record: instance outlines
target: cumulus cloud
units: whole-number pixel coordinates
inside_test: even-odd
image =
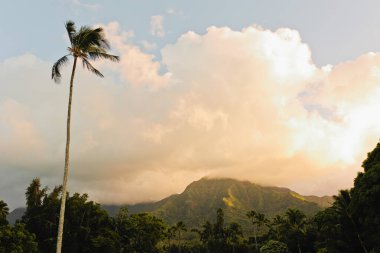
[[[380,128],[374,115],[380,114],[380,55],[372,53],[335,66],[316,67],[313,63],[310,50],[297,31],[285,28],[272,31],[253,26],[238,31],[225,27],[211,27],[202,35],[192,32],[185,33],[173,44],[165,46],[162,50],[162,62],[155,62],[153,56],[142,52],[127,39],[132,35],[121,31],[118,23],[109,23],[105,28],[112,45],[122,57],[121,64],[98,64],[99,69],[109,71],[110,76],[100,79],[82,70],[78,71],[74,89],[70,191],[88,192],[93,199],[105,203],[119,203],[155,200],[180,191],[189,183],[203,176],[232,177],[269,185],[289,186],[303,194],[335,194],[338,189],[349,187],[367,152],[374,147],[380,134]],[[22,191],[32,178],[38,176],[49,185],[59,184],[62,176],[65,138],[65,124],[69,69],[67,68],[61,85],[55,85],[49,79],[50,64],[32,55],[25,55],[1,62],[0,73],[3,79],[0,96],[0,171],[10,177],[0,182],[0,192],[13,197],[13,206],[22,202]],[[168,73],[160,74],[161,65],[165,65]],[[111,79],[112,73],[120,74],[121,79]],[[166,88],[147,89],[143,85]],[[22,185],[15,193],[15,185]],[[24,75],[18,74],[21,68]]]
[[[151,16],[150,21],[150,30],[152,35],[155,36],[160,37],[164,37],[165,35],[165,33],[163,24],[164,18],[162,15],[153,15],[155,16]]]

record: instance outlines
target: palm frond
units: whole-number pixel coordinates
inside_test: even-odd
[[[106,52],[103,48],[95,47],[97,46],[92,46],[88,51],[89,58],[93,60],[104,59],[111,60],[109,61],[117,62],[121,59],[119,58],[121,57],[113,55],[106,53]]]
[[[66,22],[65,26],[68,33],[69,38],[70,40],[72,46],[73,44],[73,39],[75,35],[76,31],[75,23],[72,21],[70,20]]]
[[[115,55],[111,55],[106,53],[95,53],[89,52],[89,55],[92,60],[101,59],[105,59],[109,60],[113,62],[118,62],[120,59],[120,57]]]
[[[100,77],[104,77],[102,73],[93,67],[87,59],[83,58],[82,59],[83,67],[85,67],[90,71],[96,75]]]
[[[52,67],[52,79],[57,83],[59,83],[61,78],[60,68],[66,64],[67,64],[68,60],[69,60],[67,56],[69,55],[70,54],[66,55],[61,58],[56,62],[54,64]]]
[[[98,45],[102,48],[110,49],[110,45],[108,40],[105,38],[105,34],[103,28],[101,27],[97,27],[99,28],[94,29],[94,32],[98,34],[99,36],[99,37],[98,41],[100,45]]]

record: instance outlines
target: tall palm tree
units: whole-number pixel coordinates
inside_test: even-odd
[[[58,60],[52,67],[52,78],[56,82],[60,82],[61,74],[60,70],[63,65],[67,64],[69,59],[68,56],[72,56],[74,59],[71,75],[70,84],[70,89],[68,105],[66,146],[65,153],[65,161],[61,202],[57,242],[57,253],[61,253],[64,218],[68,176],[69,162],[70,134],[71,111],[74,77],[76,68],[77,60],[81,58],[84,69],[86,68],[97,76],[103,77],[103,75],[95,68],[91,65],[90,60],[107,59],[116,62],[120,60],[118,56],[108,54],[107,51],[110,47],[102,28],[100,27],[94,29],[83,25],[77,32],[74,21],[67,21],[65,25],[70,42],[70,47],[68,47],[69,53]]]

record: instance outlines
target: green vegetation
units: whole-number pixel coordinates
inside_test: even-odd
[[[52,78],[55,82],[59,82],[61,78],[60,68],[68,62],[68,56],[73,56],[74,60],[71,74],[70,85],[67,120],[66,145],[65,154],[65,163],[63,181],[62,194],[58,229],[56,253],[60,253],[62,248],[63,229],[65,210],[67,185],[68,177],[70,145],[70,133],[71,113],[73,89],[73,85],[77,61],[78,59],[82,60],[83,67],[85,67],[90,71],[98,76],[103,77],[103,75],[95,68],[91,64],[89,60],[107,59],[113,61],[118,61],[119,57],[107,53],[107,51],[110,47],[108,42],[105,38],[103,30],[101,27],[93,29],[86,26],[81,27],[78,32],[76,31],[75,22],[69,21],[65,24],[70,43],[70,47],[68,47],[69,54],[65,55],[56,62],[54,64],[52,68]]]
[[[144,253],[152,252],[185,253],[195,252],[204,253],[313,253],[341,253],[380,252],[380,175],[380,142],[363,163],[364,172],[358,173],[352,189],[340,191],[331,206],[314,214],[309,215],[297,208],[289,208],[280,214],[267,215],[260,209],[250,209],[243,215],[251,223],[245,232],[240,223],[232,220],[226,221],[227,208],[218,208],[213,211],[210,219],[206,219],[199,225],[179,220],[173,225],[168,225],[160,218],[148,213],[131,214],[127,208],[121,208],[115,217],[110,217],[100,205],[89,200],[86,194],[68,194],[64,238],[63,252],[77,253],[82,252],[121,252]],[[42,188],[39,179],[34,179],[26,190],[27,209],[22,219],[13,226],[9,225],[5,218],[9,213],[6,203],[0,200],[0,252],[52,252],[56,243],[55,231],[58,227],[60,199],[63,187],[55,187],[51,192],[47,187]],[[230,190],[230,201],[221,201],[226,206],[242,204],[236,192]],[[188,187],[187,191],[196,191],[194,187]],[[215,196],[224,195],[214,191]],[[198,204],[193,202],[193,206]]]
[[[263,253],[287,253],[289,252],[288,248],[286,244],[278,241],[273,240],[269,240],[260,248],[260,252]]]
[[[8,206],[4,201],[0,200],[0,226],[2,225],[6,225],[8,223],[6,219],[7,215],[9,214],[9,210]]]
[[[17,223],[13,226],[10,226],[6,218],[9,212],[9,209],[7,205],[4,201],[0,200],[0,253],[25,253],[23,252],[32,253],[37,253],[38,251],[36,239],[35,235],[31,233],[25,229],[25,224],[21,223]]]

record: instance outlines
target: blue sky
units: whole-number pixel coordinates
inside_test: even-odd
[[[207,1],[150,1],[146,0],[106,1],[62,0],[52,1],[42,0],[40,1],[7,1],[3,3],[0,11],[1,33],[3,37],[0,60],[27,52],[34,53],[47,60],[53,60],[60,55],[60,51],[65,45],[62,39],[62,24],[69,18],[82,25],[118,21],[125,30],[134,30],[135,36],[134,40],[138,42],[144,40],[157,43],[159,48],[168,43],[172,43],[183,33],[190,30],[200,33],[205,33],[205,29],[211,25],[220,26],[228,26],[234,29],[240,29],[252,24],[256,24],[272,30],[282,27],[288,27],[298,30],[301,34],[304,41],[311,47],[313,54],[313,60],[320,66],[328,64],[334,64],[354,58],[368,51],[379,51],[380,37],[378,30],[380,23],[380,3],[375,0],[367,0],[359,2],[352,0],[341,0],[331,1],[327,0],[315,1],[286,0],[282,1],[271,0],[265,1],[250,0],[226,1],[211,0]],[[165,38],[156,38],[150,35],[149,20],[152,15],[163,15],[166,34]],[[176,10],[177,15],[168,14],[168,10]],[[158,58],[160,50],[155,50]]]
[[[71,164],[69,191],[87,192],[94,200],[104,203],[132,203],[159,199],[182,191],[187,184],[202,177],[231,177],[262,184],[289,187],[302,194],[330,195],[350,186],[366,155],[376,144],[380,135],[380,127],[376,116],[380,111],[380,1],[331,0],[307,1],[296,0],[236,1],[137,1],[42,0],[38,1],[5,1],[0,8],[0,32],[2,36],[0,55],[0,195],[12,208],[23,205],[25,188],[33,178],[40,177],[43,184],[53,186],[61,183],[64,154],[69,67],[64,68],[62,84],[56,85],[50,79],[51,64],[66,53],[68,42],[64,24],[70,18],[78,25],[102,26],[114,52],[121,57],[120,63],[94,62],[95,66],[106,76],[102,80],[79,68],[75,80],[72,129]]]

